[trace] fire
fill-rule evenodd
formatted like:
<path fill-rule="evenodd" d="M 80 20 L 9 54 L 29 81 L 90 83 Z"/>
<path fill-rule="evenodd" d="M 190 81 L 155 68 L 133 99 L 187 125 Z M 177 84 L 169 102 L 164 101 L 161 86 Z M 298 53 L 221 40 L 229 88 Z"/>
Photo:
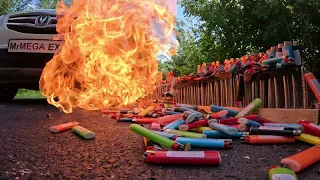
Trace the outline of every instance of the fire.
<path fill-rule="evenodd" d="M 89 110 L 96 110 L 111 107 L 117 107 L 133 103 L 153 92 L 156 87 L 161 81 L 161 76 L 158 71 L 158 63 L 155 55 L 164 48 L 168 43 L 173 31 L 175 19 L 173 15 L 164 4 L 163 0 L 75 0 L 69 7 L 60 2 L 57 6 L 57 11 L 58 17 L 57 30 L 59 34 L 56 39 L 63 38 L 64 42 L 62 47 L 47 64 L 43 71 L 40 81 L 40 89 L 42 94 L 47 97 L 47 101 L 51 104 L 61 109 L 66 113 L 71 113 L 73 108 L 77 107 Z M 155 32 L 154 30 L 165 32 L 163 33 Z"/>

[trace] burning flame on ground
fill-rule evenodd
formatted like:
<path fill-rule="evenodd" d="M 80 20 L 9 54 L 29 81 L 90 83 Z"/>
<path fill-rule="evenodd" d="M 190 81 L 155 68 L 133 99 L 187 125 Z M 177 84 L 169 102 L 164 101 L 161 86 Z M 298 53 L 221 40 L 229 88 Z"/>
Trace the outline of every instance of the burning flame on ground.
<path fill-rule="evenodd" d="M 66 113 L 71 113 L 74 107 L 78 107 L 89 110 L 96 110 L 111 107 L 117 107 L 130 104 L 152 93 L 161 80 L 162 76 L 158 71 L 158 63 L 155 55 L 165 46 L 166 46 L 173 31 L 175 19 L 172 13 L 169 12 L 167 7 L 160 5 L 162 0 L 76 0 L 68 7 L 61 1 L 57 6 L 57 14 L 63 15 L 58 18 L 57 29 L 59 34 L 56 39 L 64 38 L 64 43 L 60 51 L 56 53 L 51 61 L 49 61 L 43 71 L 40 81 L 40 89 L 42 94 L 47 97 L 49 103 L 61 109 Z M 157 30 L 161 29 L 164 33 L 159 35 L 154 33 L 154 26 L 156 21 L 157 26 Z"/>

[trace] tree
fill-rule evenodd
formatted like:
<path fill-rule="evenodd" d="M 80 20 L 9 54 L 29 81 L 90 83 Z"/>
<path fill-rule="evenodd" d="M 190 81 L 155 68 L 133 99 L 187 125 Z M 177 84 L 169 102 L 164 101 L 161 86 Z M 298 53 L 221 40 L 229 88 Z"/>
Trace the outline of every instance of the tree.
<path fill-rule="evenodd" d="M 28 6 L 32 0 L 2 0 L 4 1 L 0 1 L 0 15 L 6 14 L 12 12 L 24 10 L 27 8 L 28 8 Z"/>
<path fill-rule="evenodd" d="M 59 1 L 60 0 L 38 0 L 37 5 L 38 8 L 47 9 L 55 9 L 57 4 Z"/>
<path fill-rule="evenodd" d="M 318 11 L 320 4 L 318 0 L 311 0 L 307 1 L 297 0 L 256 0 L 252 1 L 244 0 L 181 0 L 181 3 L 185 10 L 184 14 L 188 17 L 196 17 L 198 20 L 197 26 L 192 29 L 195 40 L 182 41 L 180 54 L 173 59 L 179 62 L 191 56 L 200 60 L 186 61 L 188 63 L 195 63 L 191 65 L 195 69 L 197 64 L 219 60 L 221 61 L 225 59 L 240 57 L 246 54 L 264 52 L 279 43 L 290 40 L 299 40 L 303 48 L 303 57 L 306 66 L 310 71 L 317 72 L 320 70 L 320 52 L 320 11 Z M 190 51 L 190 46 L 197 49 Z"/>

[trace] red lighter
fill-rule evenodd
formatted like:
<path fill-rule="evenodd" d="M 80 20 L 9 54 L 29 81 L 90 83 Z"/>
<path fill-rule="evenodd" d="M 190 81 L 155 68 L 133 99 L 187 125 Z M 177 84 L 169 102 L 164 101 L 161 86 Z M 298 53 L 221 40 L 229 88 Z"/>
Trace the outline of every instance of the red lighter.
<path fill-rule="evenodd" d="M 170 164 L 189 165 L 217 165 L 221 163 L 221 157 L 219 152 L 217 151 L 147 151 L 145 152 L 146 162 L 150 163 L 165 164 Z"/>
<path fill-rule="evenodd" d="M 303 132 L 305 132 L 305 133 L 320 137 L 320 126 L 316 124 L 310 122 L 306 120 L 302 120 L 302 118 L 299 122 L 299 125 L 300 123 L 303 127 Z"/>

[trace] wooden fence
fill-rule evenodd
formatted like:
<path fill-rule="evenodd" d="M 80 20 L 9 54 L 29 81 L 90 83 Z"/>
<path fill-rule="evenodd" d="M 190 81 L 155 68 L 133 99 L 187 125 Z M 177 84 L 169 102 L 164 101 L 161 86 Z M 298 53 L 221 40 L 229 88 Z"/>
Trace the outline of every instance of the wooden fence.
<path fill-rule="evenodd" d="M 203 106 L 215 105 L 227 107 L 235 107 L 237 100 L 241 102 L 243 107 L 249 104 L 254 98 L 259 98 L 263 101 L 262 108 L 278 108 L 305 109 L 312 108 L 315 98 L 303 77 L 305 73 L 303 67 L 289 67 L 276 70 L 265 71 L 252 76 L 252 81 L 246 84 L 242 75 L 234 75 L 233 77 L 226 79 L 216 79 L 212 78 L 205 81 L 190 81 L 177 85 L 177 92 L 174 100 L 179 103 L 200 105 Z M 153 94 L 148 97 L 149 100 L 161 99 L 162 92 L 164 92 L 168 85 L 162 85 L 161 87 L 157 88 Z"/>

